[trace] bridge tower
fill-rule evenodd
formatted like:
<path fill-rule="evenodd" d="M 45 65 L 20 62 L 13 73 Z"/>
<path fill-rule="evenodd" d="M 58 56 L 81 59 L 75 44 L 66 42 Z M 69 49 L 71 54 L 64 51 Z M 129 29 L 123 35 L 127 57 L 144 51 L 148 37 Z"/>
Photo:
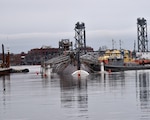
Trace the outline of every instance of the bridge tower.
<path fill-rule="evenodd" d="M 75 30 L 74 28 L 75 32 L 75 41 L 76 39 L 75 44 L 75 49 L 82 51 L 84 51 L 86 54 L 86 38 L 85 29 L 85 25 L 86 24 L 82 23 L 77 22 L 75 25 Z"/>
<path fill-rule="evenodd" d="M 147 23 L 145 19 L 144 18 L 140 19 L 142 18 L 138 18 L 137 21 L 137 31 L 138 45 L 138 52 L 148 52 L 148 46 L 147 31 Z"/>

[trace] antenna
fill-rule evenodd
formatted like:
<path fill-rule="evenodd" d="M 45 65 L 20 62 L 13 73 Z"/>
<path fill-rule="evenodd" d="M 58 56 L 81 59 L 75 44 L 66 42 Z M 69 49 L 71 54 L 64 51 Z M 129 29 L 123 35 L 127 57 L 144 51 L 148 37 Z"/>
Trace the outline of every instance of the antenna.
<path fill-rule="evenodd" d="M 112 49 L 114 49 L 114 40 L 112 38 Z"/>
<path fill-rule="evenodd" d="M 123 41 L 119 40 L 120 48 L 121 51 L 121 42 Z"/>
<path fill-rule="evenodd" d="M 134 50 L 135 52 L 136 45 L 136 41 L 134 39 Z"/>

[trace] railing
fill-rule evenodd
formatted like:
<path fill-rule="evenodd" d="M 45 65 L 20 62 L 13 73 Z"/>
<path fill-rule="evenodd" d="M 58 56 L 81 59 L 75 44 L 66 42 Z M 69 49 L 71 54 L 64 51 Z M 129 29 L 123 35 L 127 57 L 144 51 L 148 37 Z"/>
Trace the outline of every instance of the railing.
<path fill-rule="evenodd" d="M 47 65 L 58 64 L 64 62 L 69 61 L 69 56 L 63 55 L 56 57 L 49 60 L 44 63 Z"/>

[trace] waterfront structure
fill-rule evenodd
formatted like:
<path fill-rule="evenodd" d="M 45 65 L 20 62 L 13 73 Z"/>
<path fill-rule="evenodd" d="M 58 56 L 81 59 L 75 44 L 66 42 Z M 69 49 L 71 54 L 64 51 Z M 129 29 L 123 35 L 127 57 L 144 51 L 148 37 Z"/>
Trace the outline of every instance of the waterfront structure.
<path fill-rule="evenodd" d="M 82 23 L 77 22 L 75 25 L 75 30 L 74 28 L 75 32 L 75 49 L 79 49 L 80 51 L 83 50 L 86 54 L 86 38 L 85 25 L 82 21 Z"/>
<path fill-rule="evenodd" d="M 28 51 L 27 53 L 23 52 L 17 54 L 11 53 L 9 53 L 9 57 L 10 55 L 9 59 L 10 63 L 11 66 L 22 65 L 37 65 L 42 63 L 40 62 L 47 61 L 49 59 L 50 59 L 59 55 L 60 53 L 61 48 L 54 48 L 47 46 L 43 46 L 40 48 L 34 48 Z M 3 63 L 3 55 L 4 54 L 0 53 L 0 67 Z M 86 50 L 89 51 L 91 51 L 92 53 L 93 49 L 94 48 L 89 47 L 88 46 Z M 8 55 L 5 54 L 5 63 L 6 61 L 6 57 L 8 60 Z"/>
<path fill-rule="evenodd" d="M 112 49 L 107 49 L 104 54 L 99 57 L 98 59 L 101 63 L 102 61 L 106 64 L 108 64 L 108 60 L 111 59 L 116 59 L 114 58 L 119 59 L 123 59 L 123 62 L 128 63 L 126 62 L 131 62 L 132 60 L 132 52 L 128 50 L 120 49 L 122 50 Z"/>
<path fill-rule="evenodd" d="M 46 60 L 54 57 L 58 55 L 59 53 L 59 48 L 54 48 L 46 46 L 42 46 L 41 48 L 34 48 L 30 50 L 26 53 L 22 52 L 17 54 L 11 53 L 10 53 L 9 57 L 10 55 L 10 65 L 14 66 L 17 65 L 38 65 L 42 63 L 40 62 L 46 61 Z M 0 59 L 2 59 L 2 54 L 0 54 Z"/>
<path fill-rule="evenodd" d="M 144 61 L 145 64 L 150 64 L 150 53 L 148 49 L 148 42 L 147 27 L 147 23 L 146 19 L 142 18 L 138 18 L 137 21 L 137 31 L 138 45 L 138 52 L 136 52 L 136 58 L 140 59 L 138 60 L 141 65 Z"/>
<path fill-rule="evenodd" d="M 49 59 L 54 57 L 58 55 L 59 51 L 59 49 L 57 48 L 52 48 L 47 46 L 43 46 L 45 47 L 31 49 L 26 55 L 24 59 L 24 63 L 26 64 L 33 65 L 38 65 L 45 61 L 47 61 Z"/>
<path fill-rule="evenodd" d="M 137 32 L 138 46 L 138 52 L 148 52 L 148 46 L 147 31 L 147 23 L 146 19 L 142 18 L 138 18 L 137 21 Z"/>

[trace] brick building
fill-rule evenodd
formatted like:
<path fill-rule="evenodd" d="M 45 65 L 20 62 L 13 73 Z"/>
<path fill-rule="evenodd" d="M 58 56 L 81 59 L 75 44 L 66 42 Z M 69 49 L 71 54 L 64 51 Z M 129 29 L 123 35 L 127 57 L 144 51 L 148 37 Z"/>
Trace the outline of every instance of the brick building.
<path fill-rule="evenodd" d="M 24 65 L 25 63 L 24 62 L 24 58 L 27 54 L 23 52 L 20 54 L 10 54 L 10 65 Z"/>
<path fill-rule="evenodd" d="M 33 65 L 41 64 L 41 62 L 45 61 L 51 58 L 56 56 L 57 54 L 58 56 L 58 48 L 43 47 L 39 49 L 39 48 L 32 49 L 29 51 L 28 52 L 25 56 L 23 60 L 24 64 Z"/>

